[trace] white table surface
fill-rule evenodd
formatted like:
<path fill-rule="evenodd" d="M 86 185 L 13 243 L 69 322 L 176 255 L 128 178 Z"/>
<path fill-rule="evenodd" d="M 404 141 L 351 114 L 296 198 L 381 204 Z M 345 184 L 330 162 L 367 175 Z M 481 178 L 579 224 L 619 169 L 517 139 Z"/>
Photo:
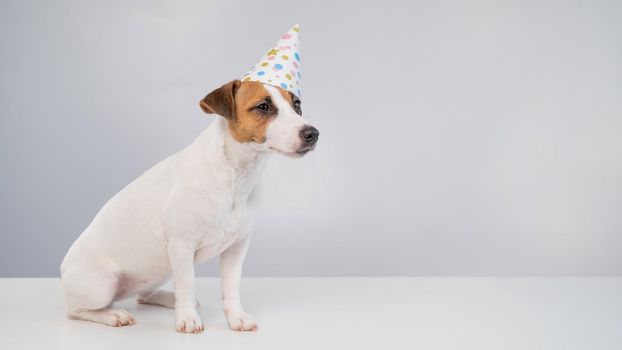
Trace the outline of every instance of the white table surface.
<path fill-rule="evenodd" d="M 255 333 L 239 333 L 228 330 L 221 307 L 218 279 L 202 278 L 197 281 L 197 295 L 202 305 L 200 311 L 207 330 L 201 334 L 181 334 L 174 331 L 174 310 L 155 306 L 137 305 L 132 299 L 117 303 L 135 315 L 138 324 L 129 327 L 115 328 L 89 322 L 69 320 L 64 315 L 58 279 L 0 279 L 0 349 L 296 349 L 522 349 L 588 349 L 593 350 L 622 349 L 622 278 L 429 278 L 244 278 L 242 292 L 246 310 L 257 318 L 260 330 Z"/>

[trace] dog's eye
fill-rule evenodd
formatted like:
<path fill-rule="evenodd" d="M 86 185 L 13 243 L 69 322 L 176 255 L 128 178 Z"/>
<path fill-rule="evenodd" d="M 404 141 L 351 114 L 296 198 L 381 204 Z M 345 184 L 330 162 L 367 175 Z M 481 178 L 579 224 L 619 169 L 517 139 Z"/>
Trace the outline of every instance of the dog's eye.
<path fill-rule="evenodd" d="M 266 102 L 262 102 L 256 106 L 256 109 L 260 110 L 265 112 L 270 111 L 270 106 Z"/>
<path fill-rule="evenodd" d="M 302 112 L 301 109 L 301 101 L 299 99 L 295 99 L 293 103 L 293 104 L 294 109 L 300 116 Z"/>

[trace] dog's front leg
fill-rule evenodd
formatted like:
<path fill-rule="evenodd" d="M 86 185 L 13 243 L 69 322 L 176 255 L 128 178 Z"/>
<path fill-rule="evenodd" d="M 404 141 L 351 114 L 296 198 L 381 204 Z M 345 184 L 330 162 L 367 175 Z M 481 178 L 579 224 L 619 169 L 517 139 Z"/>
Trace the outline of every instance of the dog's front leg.
<path fill-rule="evenodd" d="M 250 235 L 247 235 L 245 238 L 237 242 L 225 250 L 220 257 L 220 269 L 223 301 L 225 314 L 230 328 L 237 331 L 257 331 L 257 324 L 255 320 L 252 316 L 245 313 L 242 307 L 240 297 L 240 282 L 243 262 L 249 245 Z"/>
<path fill-rule="evenodd" d="M 200 317 L 197 311 L 194 290 L 194 256 L 196 248 L 193 244 L 175 239 L 171 239 L 168 243 L 168 252 L 172 270 L 175 292 L 176 329 L 178 332 L 193 333 L 197 333 L 202 332 L 204 328 Z"/>

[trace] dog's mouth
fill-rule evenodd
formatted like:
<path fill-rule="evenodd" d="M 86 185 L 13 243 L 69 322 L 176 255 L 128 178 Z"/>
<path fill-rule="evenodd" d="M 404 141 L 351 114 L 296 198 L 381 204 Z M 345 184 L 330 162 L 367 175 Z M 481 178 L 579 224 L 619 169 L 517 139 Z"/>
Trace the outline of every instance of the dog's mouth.
<path fill-rule="evenodd" d="M 301 156 L 302 156 L 313 150 L 315 148 L 315 144 L 313 144 L 313 145 L 305 147 L 302 148 L 296 151 L 295 153 Z"/>
<path fill-rule="evenodd" d="M 305 155 L 311 151 L 315 148 L 315 144 L 309 146 L 303 147 L 297 150 L 292 152 L 288 152 L 277 149 L 278 148 L 271 147 L 269 148 L 291 158 L 299 158 Z"/>

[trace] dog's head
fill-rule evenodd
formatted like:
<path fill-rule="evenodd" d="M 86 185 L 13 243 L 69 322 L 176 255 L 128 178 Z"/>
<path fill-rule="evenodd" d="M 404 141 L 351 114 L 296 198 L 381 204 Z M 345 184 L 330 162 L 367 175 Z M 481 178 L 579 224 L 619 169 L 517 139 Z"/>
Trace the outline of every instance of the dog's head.
<path fill-rule="evenodd" d="M 249 143 L 256 149 L 260 151 L 275 151 L 291 157 L 301 157 L 314 148 L 319 136 L 319 130 L 307 124 L 306 120 L 302 117 L 301 102 L 295 95 L 288 91 L 274 86 L 253 81 L 242 82 L 238 80 L 233 80 L 208 94 L 204 99 L 200 101 L 200 106 L 204 112 L 219 114 L 227 120 L 229 132 L 236 141 L 243 143 Z"/>

